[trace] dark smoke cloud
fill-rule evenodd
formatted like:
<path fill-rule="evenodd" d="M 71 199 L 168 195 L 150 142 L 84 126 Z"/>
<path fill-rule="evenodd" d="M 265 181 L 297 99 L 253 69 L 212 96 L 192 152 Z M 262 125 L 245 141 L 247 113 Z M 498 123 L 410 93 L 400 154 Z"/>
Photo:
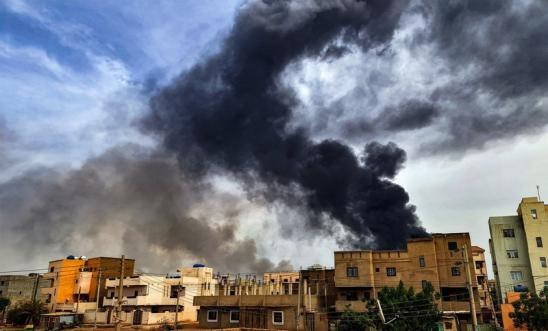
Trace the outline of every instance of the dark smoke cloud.
<path fill-rule="evenodd" d="M 548 86 L 548 49 L 545 35 L 548 30 L 548 1 L 472 1 L 440 1 L 420 0 L 412 2 L 401 17 L 393 37 L 373 48 L 344 54 L 331 64 L 330 72 L 341 84 L 323 84 L 309 78 L 303 83 L 308 89 L 305 111 L 297 115 L 294 126 L 305 126 L 315 138 L 341 137 L 355 145 L 360 144 L 365 139 L 392 140 L 410 147 L 412 156 L 443 156 L 483 149 L 489 144 L 512 139 L 521 135 L 535 135 L 543 133 L 548 123 L 548 107 L 545 99 Z M 310 64 L 305 70 L 287 73 L 290 82 L 304 73 L 310 76 Z M 311 116 L 310 107 L 319 110 Z M 530 125 L 521 125 L 530 117 Z M 319 70 L 324 65 L 317 60 Z M 341 96 L 340 86 L 345 92 Z M 334 100 L 331 95 L 340 96 Z"/>
<path fill-rule="evenodd" d="M 307 223 L 312 229 L 323 228 L 329 230 L 332 225 L 318 220 L 325 216 L 342 224 L 351 234 L 350 247 L 364 247 L 374 242 L 373 246 L 384 248 L 401 247 L 410 235 L 425 234 L 416 217 L 405 190 L 391 181 L 405 158 L 404 152 L 394 145 L 370 144 L 365 148 L 365 164 L 361 164 L 351 148 L 338 141 L 328 139 L 315 144 L 302 129 L 287 130 L 296 101 L 293 91 L 279 86 L 278 81 L 281 73 L 291 63 L 305 57 L 320 57 L 337 37 L 365 49 L 385 42 L 390 39 L 406 3 L 401 1 L 350 1 L 274 1 L 254 2 L 244 7 L 238 15 L 234 26 L 218 54 L 203 61 L 184 74 L 173 84 L 154 97 L 151 102 L 152 113 L 146 122 L 146 128 L 164 136 L 165 147 L 176 153 L 184 171 L 197 176 L 206 176 L 209 170 L 220 168 L 244 178 L 253 173 L 270 188 L 297 184 L 305 193 L 305 203 L 311 214 Z M 276 190 L 277 199 L 291 200 Z"/>
<path fill-rule="evenodd" d="M 129 145 L 116 148 L 86 162 L 80 169 L 68 171 L 57 171 L 47 168 L 38 169 L 4 183 L 0 184 L 0 217 L 3 229 L 0 238 L 31 244 L 18 245 L 17 250 L 28 258 L 48 252 L 51 258 L 72 254 L 112 256 L 117 250 L 137 259 L 138 265 L 157 270 L 168 270 L 195 262 L 204 262 L 222 271 L 261 271 L 290 268 L 285 260 L 278 266 L 264 258 L 259 258 L 254 239 L 237 239 L 239 209 L 238 198 L 225 194 L 216 193 L 206 184 L 188 180 L 174 158 L 160 152 L 147 150 Z M 206 217 L 215 217 L 212 211 L 221 212 L 222 223 L 217 225 Z"/>

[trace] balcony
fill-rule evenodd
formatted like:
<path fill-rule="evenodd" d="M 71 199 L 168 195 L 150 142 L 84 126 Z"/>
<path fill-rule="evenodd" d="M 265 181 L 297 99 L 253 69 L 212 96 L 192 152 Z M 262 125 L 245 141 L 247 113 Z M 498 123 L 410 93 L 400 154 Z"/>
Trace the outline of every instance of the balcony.
<path fill-rule="evenodd" d="M 442 301 L 442 310 L 445 311 L 468 312 L 470 312 L 470 305 L 468 301 Z M 476 302 L 476 311 L 480 312 L 480 307 L 479 302 Z"/>
<path fill-rule="evenodd" d="M 135 306 L 156 305 L 175 306 L 177 302 L 177 298 L 169 298 L 165 297 L 157 298 L 159 297 L 141 296 L 135 297 L 123 297 L 123 306 Z M 118 298 L 109 298 L 105 297 L 103 301 L 103 306 L 114 306 Z M 183 300 L 180 300 L 180 304 L 183 305 Z"/>
<path fill-rule="evenodd" d="M 337 312 L 342 312 L 347 310 L 348 309 L 355 312 L 367 312 L 366 304 L 367 303 L 360 300 L 337 300 L 335 303 L 335 308 Z"/>
<path fill-rule="evenodd" d="M 298 295 L 243 295 L 241 296 L 198 296 L 194 297 L 194 305 L 199 306 L 239 307 L 258 307 L 262 306 L 271 307 L 286 307 L 297 306 L 299 303 Z M 302 297 L 301 305 L 310 309 L 313 310 L 318 308 L 318 296 Z"/>

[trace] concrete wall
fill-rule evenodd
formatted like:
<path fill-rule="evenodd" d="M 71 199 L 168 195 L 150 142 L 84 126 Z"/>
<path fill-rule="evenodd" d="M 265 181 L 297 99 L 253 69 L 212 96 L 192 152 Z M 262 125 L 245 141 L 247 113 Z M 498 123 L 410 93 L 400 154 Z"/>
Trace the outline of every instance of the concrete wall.
<path fill-rule="evenodd" d="M 519 216 L 504 216 L 500 217 L 489 217 L 489 225 L 491 240 L 490 244 L 492 257 L 494 263 L 493 268 L 497 284 L 497 288 L 499 303 L 502 303 L 502 298 L 506 297 L 506 293 L 513 290 L 514 285 L 524 285 L 531 289 L 535 288 L 534 287 L 530 264 L 525 231 Z M 523 281 L 516 281 L 511 278 L 511 271 L 521 271 L 523 275 Z M 503 229 L 513 229 L 516 237 L 503 237 Z M 518 250 L 518 258 L 507 258 L 507 250 Z"/>

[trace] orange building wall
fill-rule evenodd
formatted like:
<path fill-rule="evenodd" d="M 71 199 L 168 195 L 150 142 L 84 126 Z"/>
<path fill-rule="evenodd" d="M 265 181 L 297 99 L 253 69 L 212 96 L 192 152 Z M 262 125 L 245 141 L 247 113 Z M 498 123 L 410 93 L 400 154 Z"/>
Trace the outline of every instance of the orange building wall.
<path fill-rule="evenodd" d="M 525 327 L 515 327 L 512 319 L 509 314 L 514 312 L 514 307 L 513 309 L 512 303 L 520 299 L 520 293 L 514 292 L 507 292 L 505 303 L 501 305 L 501 313 L 503 321 L 503 329 L 506 331 L 516 331 L 529 330 Z"/>

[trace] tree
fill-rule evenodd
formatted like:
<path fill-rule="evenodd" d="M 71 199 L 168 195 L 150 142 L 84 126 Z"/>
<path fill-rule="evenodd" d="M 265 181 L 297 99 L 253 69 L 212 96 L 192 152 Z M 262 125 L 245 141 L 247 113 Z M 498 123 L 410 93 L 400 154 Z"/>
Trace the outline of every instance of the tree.
<path fill-rule="evenodd" d="M 10 299 L 6 298 L 0 298 L 0 311 L 2 314 L 2 318 L 0 321 L 0 322 L 3 320 L 6 309 L 11 303 Z"/>
<path fill-rule="evenodd" d="M 350 310 L 350 305 L 348 305 L 345 310 L 341 315 L 339 320 L 338 331 L 362 331 L 366 329 L 366 327 L 374 325 L 374 321 L 368 313 L 360 313 Z"/>
<path fill-rule="evenodd" d="M 530 330 L 536 331 L 537 330 L 548 330 L 548 302 L 547 297 L 548 293 L 548 289 L 544 288 L 539 294 L 535 293 L 522 293 L 519 300 L 513 303 L 514 312 L 509 315 L 513 319 L 514 325 L 518 327 L 525 326 Z"/>
<path fill-rule="evenodd" d="M 46 313 L 47 311 L 46 307 L 39 301 L 34 302 L 32 301 L 29 301 L 20 303 L 13 308 L 9 310 L 7 317 L 8 321 L 16 325 L 24 325 L 30 323 L 34 325 L 38 325 L 40 320 L 40 315 Z"/>
<path fill-rule="evenodd" d="M 436 294 L 431 283 L 426 282 L 422 292 L 416 293 L 412 287 L 406 289 L 401 281 L 396 288 L 384 287 L 379 293 L 379 300 L 381 304 L 386 321 L 394 319 L 390 324 L 378 325 L 381 330 L 435 330 L 437 326 L 437 322 L 441 321 L 441 315 L 434 300 L 440 294 Z"/>

